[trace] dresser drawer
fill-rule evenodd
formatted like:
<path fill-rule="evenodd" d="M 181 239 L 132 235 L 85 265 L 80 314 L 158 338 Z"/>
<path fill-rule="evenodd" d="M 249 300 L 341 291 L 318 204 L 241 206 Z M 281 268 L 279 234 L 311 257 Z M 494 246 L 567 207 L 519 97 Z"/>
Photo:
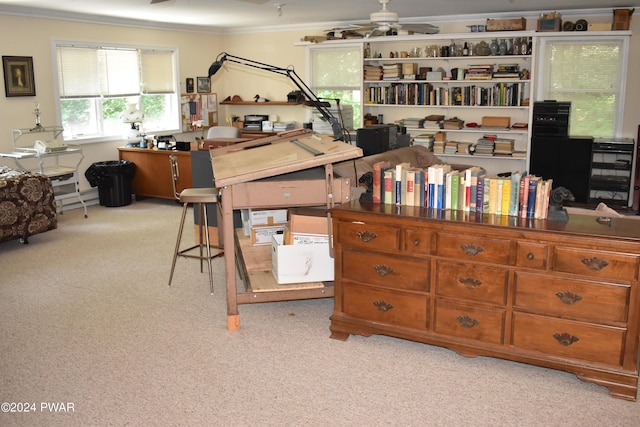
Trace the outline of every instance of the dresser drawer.
<path fill-rule="evenodd" d="M 514 313 L 513 332 L 513 345 L 519 349 L 535 351 L 561 357 L 565 357 L 610 365 L 620 366 L 622 362 L 622 351 L 626 333 L 626 329 L 595 325 L 560 319 L 554 319 L 521 313 Z"/>
<path fill-rule="evenodd" d="M 404 246 L 403 250 L 409 253 L 425 255 L 430 254 L 431 246 L 430 242 L 432 233 L 424 230 L 408 228 L 404 230 Z"/>
<path fill-rule="evenodd" d="M 425 292 L 429 290 L 430 263 L 426 261 L 396 257 L 388 255 L 362 252 L 354 250 L 343 249 L 342 256 L 342 278 L 368 284 L 378 285 L 392 288 L 413 290 Z"/>
<path fill-rule="evenodd" d="M 636 255 L 577 248 L 556 247 L 555 256 L 554 270 L 563 272 L 579 274 L 594 277 L 630 281 L 637 280 L 638 276 L 639 262 L 640 256 Z"/>
<path fill-rule="evenodd" d="M 501 305 L 505 304 L 506 300 L 508 281 L 508 270 L 499 268 L 475 265 L 462 264 L 444 261 L 437 261 L 436 272 L 435 291 L 437 295 L 461 298 Z"/>
<path fill-rule="evenodd" d="M 342 312 L 347 315 L 374 323 L 382 323 L 394 326 L 399 326 L 417 329 L 427 329 L 429 298 L 427 294 L 408 293 L 399 291 L 387 290 L 342 281 L 342 299 L 343 303 Z"/>
<path fill-rule="evenodd" d="M 492 262 L 502 264 L 510 264 L 511 243 L 509 240 L 449 234 L 447 233 L 438 233 L 437 252 L 438 256 L 451 257 L 461 260 L 469 260 L 485 262 Z"/>
<path fill-rule="evenodd" d="M 374 225 L 358 222 L 338 222 L 338 241 L 344 246 L 364 248 L 369 250 L 392 251 L 398 251 L 400 248 L 400 228 L 396 227 L 373 224 Z"/>
<path fill-rule="evenodd" d="M 503 341 L 503 335 L 505 314 L 505 310 L 484 308 L 455 303 L 450 301 L 438 298 L 435 305 L 435 320 L 434 329 L 436 333 L 481 341 L 486 343 L 501 344 Z"/>
<path fill-rule="evenodd" d="M 597 323 L 626 322 L 628 314 L 627 302 L 629 298 L 630 286 L 597 283 L 581 280 L 567 279 L 517 272 L 515 276 L 515 308 L 567 318 L 584 319 Z"/>
<path fill-rule="evenodd" d="M 516 249 L 516 265 L 520 267 L 546 270 L 548 263 L 549 245 L 531 242 L 517 242 Z"/>

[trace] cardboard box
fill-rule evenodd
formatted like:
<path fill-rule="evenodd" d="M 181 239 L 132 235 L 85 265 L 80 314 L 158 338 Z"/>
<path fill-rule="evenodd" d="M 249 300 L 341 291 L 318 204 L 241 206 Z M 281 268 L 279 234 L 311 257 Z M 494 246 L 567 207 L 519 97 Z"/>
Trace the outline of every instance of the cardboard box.
<path fill-rule="evenodd" d="M 272 236 L 278 234 L 282 236 L 284 232 L 285 224 L 280 225 L 264 226 L 257 226 L 251 228 L 251 241 L 253 246 L 270 245 Z"/>
<path fill-rule="evenodd" d="M 612 27 L 612 23 L 589 23 L 588 26 L 588 31 L 611 31 Z"/>
<path fill-rule="evenodd" d="M 522 31 L 526 30 L 526 20 L 523 16 L 522 18 L 510 19 L 487 19 L 486 24 L 486 31 Z"/>
<path fill-rule="evenodd" d="M 612 28 L 614 30 L 628 30 L 630 24 L 631 16 L 635 9 L 613 9 L 613 15 L 614 13 Z"/>
<path fill-rule="evenodd" d="M 495 127 L 508 128 L 510 125 L 510 117 L 502 116 L 482 116 L 481 127 Z"/>
<path fill-rule="evenodd" d="M 283 235 L 272 235 L 272 273 L 278 284 L 284 284 L 329 281 L 334 281 L 334 259 L 330 256 L 328 243 L 324 244 L 292 245 L 283 245 Z"/>
<path fill-rule="evenodd" d="M 329 226 L 329 221 L 324 210 L 316 209 L 314 213 L 310 209 L 293 211 L 290 215 L 288 226 L 284 229 L 284 241 L 286 245 L 308 242 L 319 239 L 328 242 Z"/>
<path fill-rule="evenodd" d="M 249 213 L 249 220 L 252 227 L 260 225 L 268 225 L 283 224 L 287 222 L 287 209 L 274 209 L 268 210 L 252 209 L 248 209 Z"/>

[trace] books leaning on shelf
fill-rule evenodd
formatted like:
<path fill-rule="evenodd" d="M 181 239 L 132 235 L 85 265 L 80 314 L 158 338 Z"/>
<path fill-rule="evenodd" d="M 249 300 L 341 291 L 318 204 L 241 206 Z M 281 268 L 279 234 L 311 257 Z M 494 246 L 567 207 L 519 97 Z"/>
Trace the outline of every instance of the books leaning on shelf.
<path fill-rule="evenodd" d="M 509 216 L 536 219 L 547 219 L 550 192 L 553 184 L 553 179 L 544 179 L 538 176 L 513 172 L 488 177 L 484 168 L 476 166 L 461 171 L 453 169 L 450 164 L 438 164 L 423 168 L 410 167 L 408 163 L 402 163 L 394 166 L 387 162 L 379 162 L 373 165 L 373 202 L 436 209 L 458 210 L 470 213 Z"/>

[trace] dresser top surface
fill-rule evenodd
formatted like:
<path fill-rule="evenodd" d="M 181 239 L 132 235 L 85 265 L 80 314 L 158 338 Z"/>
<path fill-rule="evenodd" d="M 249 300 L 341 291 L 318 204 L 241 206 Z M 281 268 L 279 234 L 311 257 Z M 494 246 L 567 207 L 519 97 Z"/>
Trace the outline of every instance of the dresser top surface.
<path fill-rule="evenodd" d="M 454 210 L 447 210 L 429 209 L 411 206 L 402 206 L 386 204 L 362 203 L 354 201 L 349 204 L 343 204 L 332 209 L 333 216 L 339 218 L 343 213 L 352 212 L 360 212 L 395 218 L 408 221 L 453 222 L 463 225 L 479 225 L 515 230 L 565 233 L 587 237 L 619 238 L 636 241 L 640 244 L 640 221 L 631 218 L 619 217 L 583 215 L 571 213 L 568 221 L 553 221 L 502 215 L 481 214 Z"/>

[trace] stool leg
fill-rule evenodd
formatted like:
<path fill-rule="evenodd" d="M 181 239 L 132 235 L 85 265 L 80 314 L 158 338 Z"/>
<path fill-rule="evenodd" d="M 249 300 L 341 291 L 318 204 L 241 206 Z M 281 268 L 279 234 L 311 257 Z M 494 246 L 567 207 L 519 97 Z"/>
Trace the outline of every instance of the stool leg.
<path fill-rule="evenodd" d="M 210 291 L 212 295 L 214 292 L 213 284 L 212 263 L 211 251 L 210 238 L 208 224 L 207 211 L 207 207 L 205 203 L 202 204 L 203 209 L 204 227 L 205 231 L 206 245 L 207 255 L 208 269 L 210 285 Z"/>
<path fill-rule="evenodd" d="M 177 239 L 173 259 L 171 269 L 169 282 L 169 286 L 171 286 L 172 279 L 174 274 L 175 267 L 178 255 L 181 240 L 182 236 L 187 209 L 188 204 L 184 202 L 183 206 L 183 210 Z"/>
<path fill-rule="evenodd" d="M 203 249 L 203 222 L 203 209 L 204 203 L 198 203 L 198 219 L 199 241 L 199 246 L 200 264 L 201 274 L 203 271 L 203 264 L 204 260 Z"/>

